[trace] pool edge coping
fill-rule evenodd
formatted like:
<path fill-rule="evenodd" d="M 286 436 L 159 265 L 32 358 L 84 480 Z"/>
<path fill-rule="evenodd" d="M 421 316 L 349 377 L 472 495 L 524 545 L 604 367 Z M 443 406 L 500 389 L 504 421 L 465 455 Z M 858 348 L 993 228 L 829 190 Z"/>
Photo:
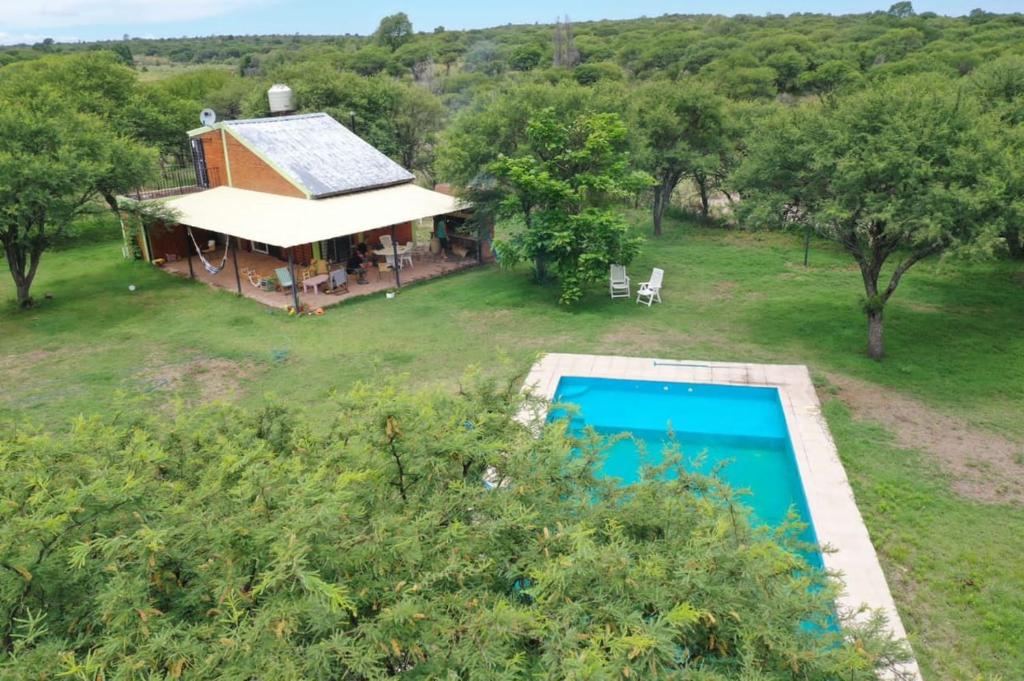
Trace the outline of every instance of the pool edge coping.
<path fill-rule="evenodd" d="M 904 627 L 829 429 L 824 417 L 809 371 L 805 365 L 756 364 L 559 353 L 547 353 L 539 358 L 526 377 L 522 388 L 551 403 L 562 376 L 764 387 L 777 388 L 812 523 L 819 542 L 835 550 L 821 554 L 826 568 L 842 576 L 844 588 L 837 601 L 839 609 L 856 613 L 864 607 L 885 612 L 892 635 L 910 646 Z M 897 678 L 923 680 L 915 657 L 901 667 Z"/>

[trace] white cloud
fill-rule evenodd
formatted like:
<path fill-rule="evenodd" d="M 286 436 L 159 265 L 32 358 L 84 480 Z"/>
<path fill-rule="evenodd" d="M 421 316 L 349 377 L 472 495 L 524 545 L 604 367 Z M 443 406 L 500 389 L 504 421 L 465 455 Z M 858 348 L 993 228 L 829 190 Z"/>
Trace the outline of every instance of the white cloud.
<path fill-rule="evenodd" d="M 93 26 L 97 25 L 158 23 L 195 20 L 227 14 L 239 10 L 266 4 L 267 0 L 0 0 L 0 23 L 7 29 L 28 29 L 34 32 L 42 29 Z M 2 39 L 13 34 L 1 33 Z"/>

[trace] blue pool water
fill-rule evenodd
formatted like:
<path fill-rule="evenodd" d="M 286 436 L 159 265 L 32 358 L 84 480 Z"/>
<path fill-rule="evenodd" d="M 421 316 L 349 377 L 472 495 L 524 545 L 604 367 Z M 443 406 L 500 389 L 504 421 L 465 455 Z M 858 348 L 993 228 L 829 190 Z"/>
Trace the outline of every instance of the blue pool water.
<path fill-rule="evenodd" d="M 734 489 L 749 490 L 750 494 L 741 499 L 752 509 L 755 521 L 775 526 L 783 522 L 792 507 L 807 527 L 800 539 L 810 543 L 817 543 L 777 389 L 770 388 L 568 377 L 562 377 L 554 397 L 555 403 L 576 405 L 580 410 L 572 418 L 569 429 L 578 434 L 588 425 L 604 436 L 627 432 L 633 436 L 617 442 L 608 452 L 599 474 L 621 479 L 624 485 L 636 482 L 639 474 L 641 445 L 646 449 L 646 463 L 660 464 L 670 425 L 687 467 L 692 467 L 700 455 L 704 457 L 698 472 L 708 473 L 718 463 L 726 464 L 718 473 Z M 565 410 L 555 410 L 551 418 L 566 418 Z M 820 566 L 820 556 L 816 553 L 808 559 Z"/>

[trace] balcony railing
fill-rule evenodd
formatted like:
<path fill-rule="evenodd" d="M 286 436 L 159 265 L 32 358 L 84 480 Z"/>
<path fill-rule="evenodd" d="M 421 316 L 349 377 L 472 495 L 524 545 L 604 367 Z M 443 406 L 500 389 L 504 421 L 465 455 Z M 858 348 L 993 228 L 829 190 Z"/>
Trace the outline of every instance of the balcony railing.
<path fill-rule="evenodd" d="M 162 155 L 158 161 L 159 166 L 153 178 L 128 193 L 130 197 L 140 200 L 160 198 L 197 192 L 211 186 L 220 186 L 221 180 L 218 169 L 204 169 L 207 181 L 205 185 L 200 181 L 200 174 L 189 145 L 185 145 L 180 151 Z"/>

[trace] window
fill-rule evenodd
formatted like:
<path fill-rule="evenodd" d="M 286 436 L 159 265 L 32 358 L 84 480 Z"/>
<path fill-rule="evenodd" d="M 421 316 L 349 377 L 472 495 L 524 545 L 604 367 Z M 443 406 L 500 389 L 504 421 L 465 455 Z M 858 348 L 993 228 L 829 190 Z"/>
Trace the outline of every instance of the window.
<path fill-rule="evenodd" d="M 269 249 L 268 244 L 261 242 L 252 241 L 252 251 L 264 254 L 269 254 Z"/>

